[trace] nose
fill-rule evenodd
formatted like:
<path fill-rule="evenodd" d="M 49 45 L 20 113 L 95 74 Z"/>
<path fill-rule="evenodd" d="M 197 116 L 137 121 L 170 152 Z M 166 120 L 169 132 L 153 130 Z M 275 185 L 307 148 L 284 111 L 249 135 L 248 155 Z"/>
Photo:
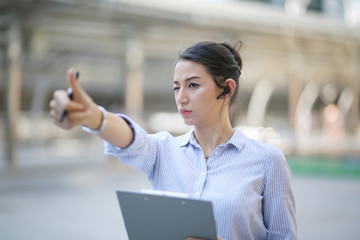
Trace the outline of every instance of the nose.
<path fill-rule="evenodd" d="M 180 88 L 175 94 L 175 98 L 178 105 L 183 104 L 189 103 L 188 102 L 188 98 L 186 92 L 182 89 Z"/>

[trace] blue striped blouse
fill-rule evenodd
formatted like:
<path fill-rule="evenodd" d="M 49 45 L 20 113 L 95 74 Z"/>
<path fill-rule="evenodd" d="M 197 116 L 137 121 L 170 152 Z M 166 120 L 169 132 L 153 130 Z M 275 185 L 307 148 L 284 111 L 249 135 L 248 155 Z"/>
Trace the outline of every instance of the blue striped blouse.
<path fill-rule="evenodd" d="M 161 132 L 154 134 L 148 134 L 138 125 L 125 115 L 119 115 L 126 120 L 133 129 L 135 134 L 133 143 L 126 148 L 121 149 L 105 142 L 105 153 L 116 156 L 123 164 L 128 165 L 145 173 L 154 189 L 158 190 L 187 193 L 192 198 L 202 199 L 212 201 L 218 236 L 227 240 L 296 239 L 295 202 L 291 187 L 291 172 L 284 156 L 279 149 L 269 144 L 259 142 L 248 138 L 237 129 L 229 141 L 225 144 L 218 146 L 206 162 L 201 148 L 194 137 L 193 130 L 181 136 L 175 137 L 167 132 Z"/>

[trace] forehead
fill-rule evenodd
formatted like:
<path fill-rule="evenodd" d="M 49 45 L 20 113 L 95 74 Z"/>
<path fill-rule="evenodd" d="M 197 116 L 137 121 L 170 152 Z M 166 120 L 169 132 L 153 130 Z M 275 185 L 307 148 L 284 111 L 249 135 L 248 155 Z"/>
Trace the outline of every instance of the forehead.
<path fill-rule="evenodd" d="M 211 77 L 207 71 L 204 65 L 203 65 L 199 63 L 187 60 L 181 60 L 176 64 L 174 72 L 174 81 L 182 81 L 191 78 L 195 77 L 202 78 Z"/>

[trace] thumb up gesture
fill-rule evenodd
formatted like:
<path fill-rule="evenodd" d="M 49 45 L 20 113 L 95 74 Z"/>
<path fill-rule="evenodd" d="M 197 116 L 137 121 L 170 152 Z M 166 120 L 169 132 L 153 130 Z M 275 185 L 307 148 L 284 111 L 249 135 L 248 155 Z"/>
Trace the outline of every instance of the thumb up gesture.
<path fill-rule="evenodd" d="M 73 69 L 69 69 L 67 75 L 67 79 L 69 87 L 68 91 L 62 90 L 56 90 L 53 95 L 53 99 L 51 101 L 49 105 L 51 110 L 50 114 L 54 121 L 56 125 L 63 129 L 69 130 L 79 125 L 84 125 L 88 127 L 93 129 L 97 129 L 101 124 L 102 115 L 101 111 L 97 107 L 97 106 L 90 97 L 80 85 L 77 80 L 79 74 Z"/>

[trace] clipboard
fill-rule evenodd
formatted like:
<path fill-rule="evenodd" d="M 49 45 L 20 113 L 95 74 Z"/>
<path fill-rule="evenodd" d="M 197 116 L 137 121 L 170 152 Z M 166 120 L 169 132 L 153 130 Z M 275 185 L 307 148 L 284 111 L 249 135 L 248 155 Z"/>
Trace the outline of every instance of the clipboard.
<path fill-rule="evenodd" d="M 162 240 L 184 240 L 188 237 L 193 237 L 211 240 L 217 240 L 216 228 L 211 201 L 195 200 L 180 196 L 171 196 L 167 194 L 160 194 L 144 193 L 124 191 L 116 191 L 117 196 L 127 232 L 129 240 L 147 240 L 151 239 Z"/>

